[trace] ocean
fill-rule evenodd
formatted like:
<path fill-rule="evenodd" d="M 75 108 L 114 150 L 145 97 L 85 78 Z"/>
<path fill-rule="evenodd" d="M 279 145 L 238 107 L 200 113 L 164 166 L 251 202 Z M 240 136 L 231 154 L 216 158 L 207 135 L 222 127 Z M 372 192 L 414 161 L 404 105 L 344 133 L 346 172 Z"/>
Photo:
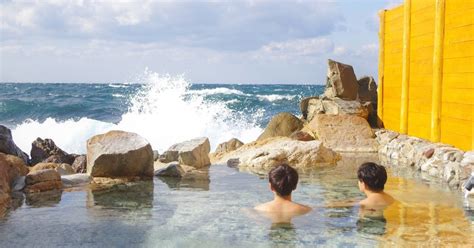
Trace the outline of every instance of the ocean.
<path fill-rule="evenodd" d="M 24 151 L 29 153 L 32 141 L 38 137 L 53 139 L 58 146 L 68 153 L 86 153 L 86 140 L 92 136 L 112 130 L 123 130 L 138 133 L 148 140 L 154 149 L 163 152 L 171 145 L 192 138 L 205 136 L 210 139 L 212 151 L 220 143 L 234 137 L 246 142 L 255 140 L 267 124 L 271 117 L 280 112 L 290 112 L 300 117 L 299 103 L 302 98 L 321 94 L 325 86 L 320 85 L 285 85 L 223 84 L 193 84 L 181 77 L 162 76 L 150 72 L 139 83 L 121 84 L 83 84 L 61 83 L 0 83 L 0 124 L 5 125 L 11 129 L 15 143 Z"/>

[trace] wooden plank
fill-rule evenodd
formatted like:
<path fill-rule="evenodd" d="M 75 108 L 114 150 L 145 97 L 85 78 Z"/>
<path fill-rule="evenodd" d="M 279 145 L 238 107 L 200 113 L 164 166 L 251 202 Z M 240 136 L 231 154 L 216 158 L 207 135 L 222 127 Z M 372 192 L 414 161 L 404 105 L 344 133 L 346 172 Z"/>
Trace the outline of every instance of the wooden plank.
<path fill-rule="evenodd" d="M 473 60 L 474 62 L 474 56 L 470 56 L 472 57 L 452 58 L 445 58 L 443 61 L 443 73 L 470 73 L 474 72 L 474 65 Z"/>
<path fill-rule="evenodd" d="M 461 89 L 474 89 L 474 72 L 470 72 L 472 73 L 462 74 L 451 74 L 443 73 L 443 83 L 442 87 L 444 88 Z"/>
<path fill-rule="evenodd" d="M 447 45 L 444 46 L 444 58 L 447 59 L 456 58 L 460 58 L 465 57 L 470 55 L 474 55 L 474 40 L 470 41 L 469 41 L 461 43 L 454 43 Z"/>
<path fill-rule="evenodd" d="M 460 120 L 474 121 L 473 117 L 474 113 L 473 114 L 474 108 L 474 103 L 470 104 L 454 103 L 444 102 L 442 105 L 441 111 L 441 115 L 445 117 L 451 118 L 462 119 Z"/>

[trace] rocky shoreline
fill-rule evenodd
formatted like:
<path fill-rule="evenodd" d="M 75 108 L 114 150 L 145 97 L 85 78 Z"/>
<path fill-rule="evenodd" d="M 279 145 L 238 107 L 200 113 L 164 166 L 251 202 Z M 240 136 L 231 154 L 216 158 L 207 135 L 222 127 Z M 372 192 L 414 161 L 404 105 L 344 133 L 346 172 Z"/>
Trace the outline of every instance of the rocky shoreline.
<path fill-rule="evenodd" d="M 406 166 L 427 174 L 428 178 L 435 180 L 441 179 L 452 188 L 459 189 L 474 170 L 474 151 L 465 152 L 446 144 L 435 143 L 383 129 L 381 121 L 376 117 L 377 97 L 376 84 L 372 77 L 363 77 L 357 80 L 352 67 L 329 59 L 326 89 L 323 95 L 305 98 L 300 102 L 301 118 L 289 113 L 281 113 L 274 116 L 256 141 L 245 144 L 235 138 L 219 145 L 215 151 L 211 153 L 209 140 L 205 136 L 175 144 L 161 154 L 154 150 L 147 140 L 134 133 L 122 131 L 112 131 L 92 137 L 87 141 L 87 154 L 70 154 L 57 147 L 53 140 L 38 138 L 33 142 L 30 154 L 24 152 L 15 145 L 10 129 L 0 125 L 0 215 L 13 205 L 11 195 L 24 194 L 31 198 L 38 192 L 52 191 L 79 186 L 89 186 L 97 188 L 139 180 L 149 180 L 154 176 L 162 178 L 199 178 L 211 164 L 224 164 L 257 174 L 264 174 L 276 164 L 286 162 L 301 170 L 317 168 L 324 166 L 335 166 L 344 154 L 378 154 L 381 161 L 387 166 Z"/>

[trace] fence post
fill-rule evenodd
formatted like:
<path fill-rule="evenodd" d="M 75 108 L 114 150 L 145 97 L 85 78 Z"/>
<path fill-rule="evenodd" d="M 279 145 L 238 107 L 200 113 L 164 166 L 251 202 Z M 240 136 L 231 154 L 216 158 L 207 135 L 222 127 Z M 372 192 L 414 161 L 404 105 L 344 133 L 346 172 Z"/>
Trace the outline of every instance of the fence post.
<path fill-rule="evenodd" d="M 442 97 L 441 97 L 443 70 L 443 57 L 444 35 L 445 4 L 445 0 L 437 0 L 436 3 L 435 21 L 434 40 L 433 65 L 433 78 L 432 91 L 431 126 L 431 141 L 436 142 L 440 142 L 440 131 L 441 105 Z"/>
<path fill-rule="evenodd" d="M 378 99 L 377 100 L 377 114 L 379 119 L 383 120 L 383 91 L 384 69 L 384 57 L 385 53 L 384 49 L 385 31 L 385 16 L 386 10 L 383 10 L 379 12 L 380 21 L 379 36 L 379 57 L 378 78 L 378 83 L 379 81 L 377 95 Z"/>
<path fill-rule="evenodd" d="M 402 71 L 401 94 L 401 98 L 400 121 L 400 133 L 405 134 L 407 133 L 408 123 L 408 89 L 410 69 L 410 27 L 411 19 L 411 0 L 404 0 L 404 11 L 403 34 L 403 41 L 402 64 Z"/>

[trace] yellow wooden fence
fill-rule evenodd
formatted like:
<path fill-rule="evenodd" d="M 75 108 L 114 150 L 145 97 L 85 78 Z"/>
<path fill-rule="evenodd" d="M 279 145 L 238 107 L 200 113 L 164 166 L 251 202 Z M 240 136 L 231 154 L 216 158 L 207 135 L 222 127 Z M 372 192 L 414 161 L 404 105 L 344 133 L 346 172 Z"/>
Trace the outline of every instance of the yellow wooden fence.
<path fill-rule="evenodd" d="M 380 28 L 379 39 L 380 47 L 379 58 L 378 99 L 379 103 L 378 114 L 383 121 L 386 128 L 402 133 L 427 139 L 436 142 L 448 143 L 465 150 L 474 150 L 474 0 L 406 0 L 401 6 L 380 12 Z"/>

